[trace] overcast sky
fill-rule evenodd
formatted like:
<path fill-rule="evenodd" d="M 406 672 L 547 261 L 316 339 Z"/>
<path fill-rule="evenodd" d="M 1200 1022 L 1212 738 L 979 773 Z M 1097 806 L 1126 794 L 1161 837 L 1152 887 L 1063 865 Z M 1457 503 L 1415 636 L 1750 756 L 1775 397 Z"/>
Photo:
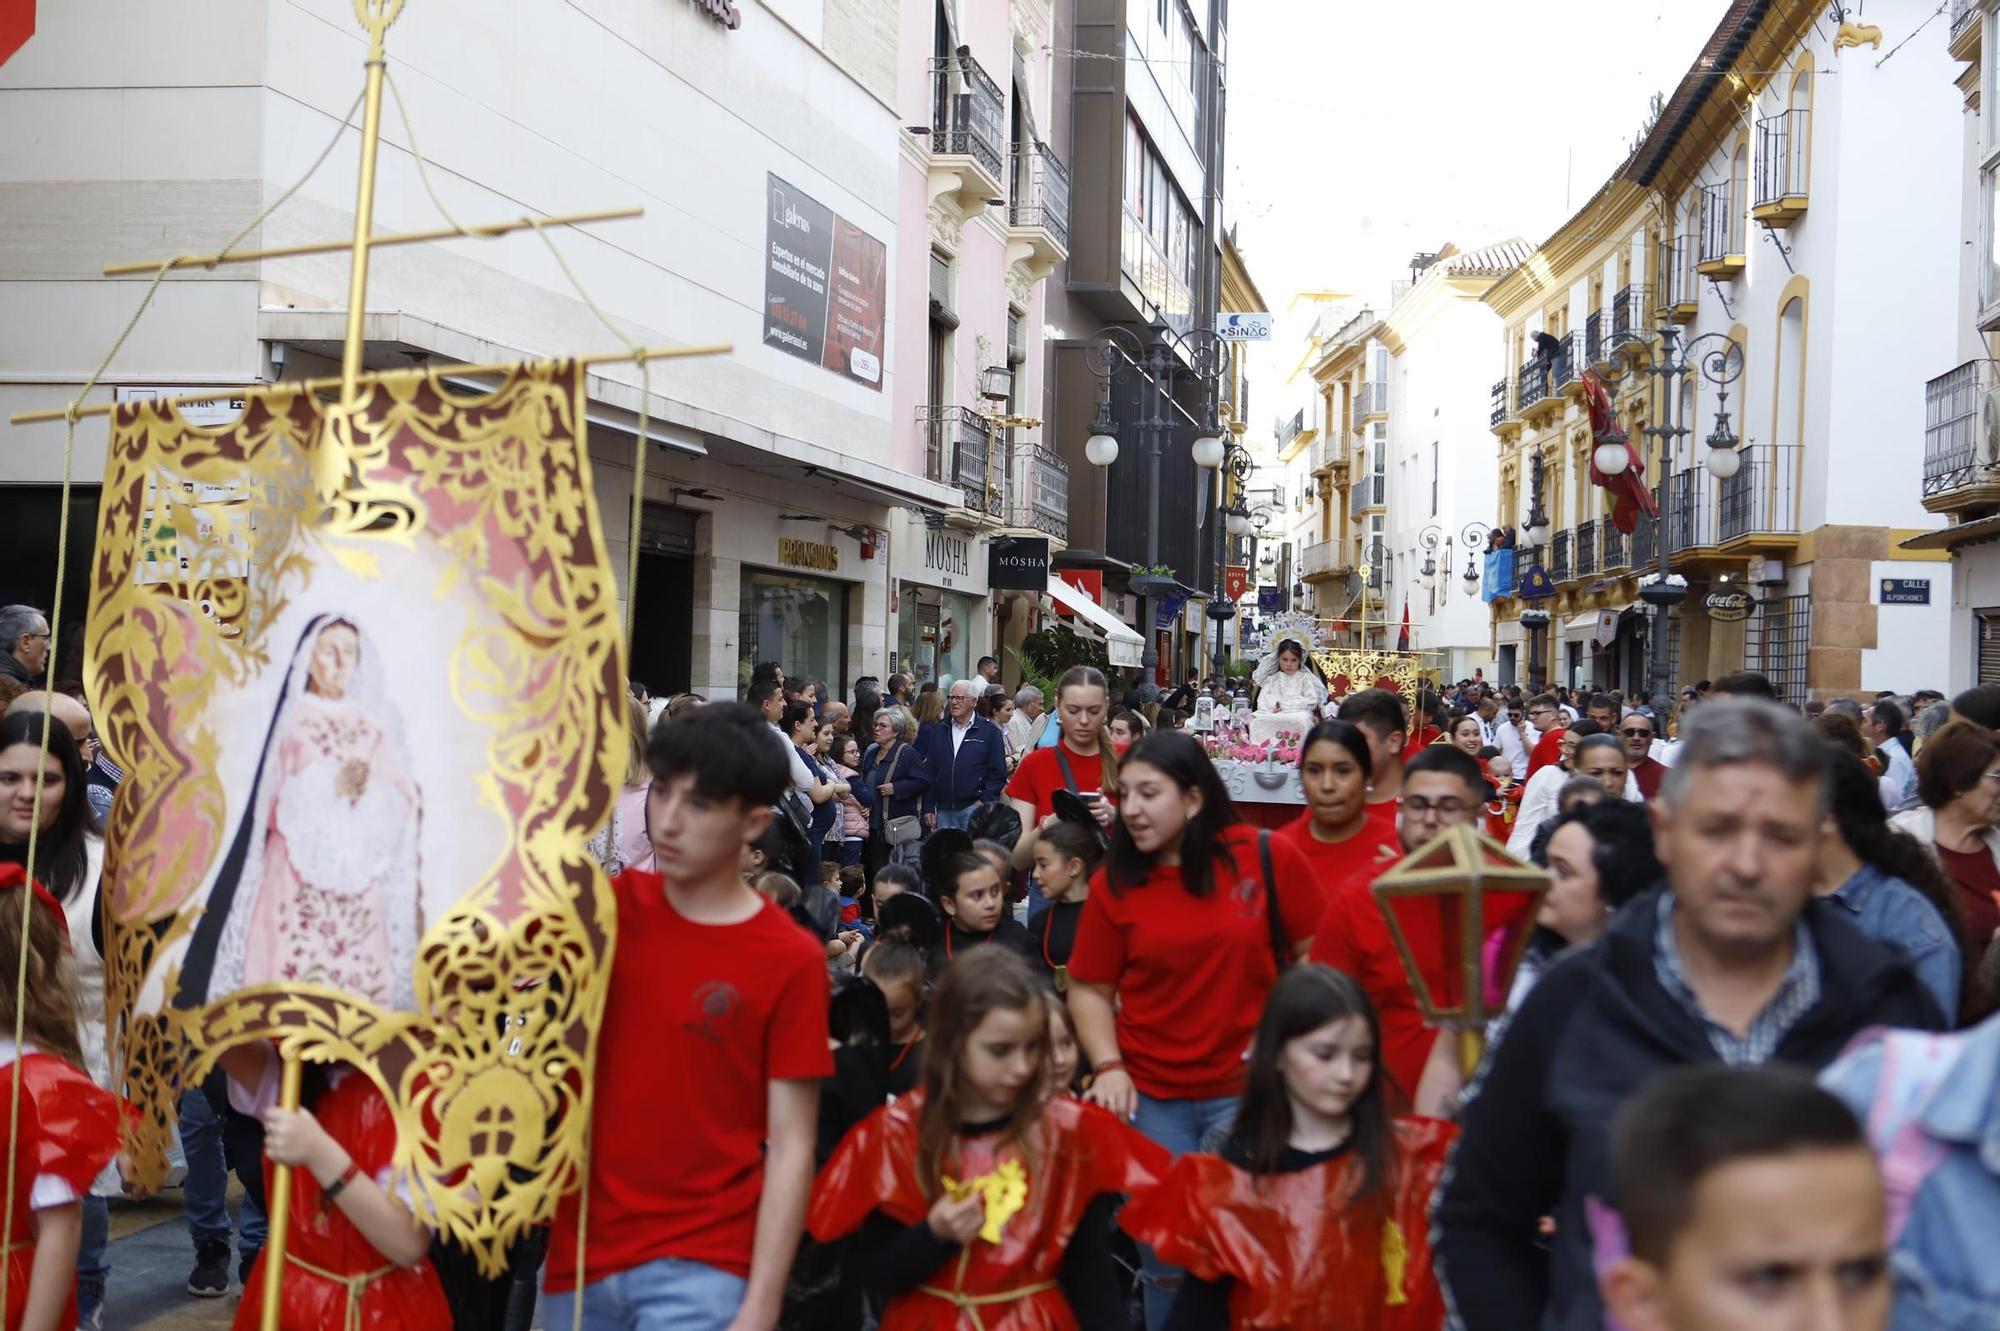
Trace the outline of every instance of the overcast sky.
<path fill-rule="evenodd" d="M 1670 94 L 1727 7 L 1727 0 L 1479 0 L 1393 0 L 1233 0 L 1227 53 L 1229 109 L 1225 206 L 1251 274 L 1280 320 L 1268 353 L 1259 416 L 1295 404 L 1296 390 L 1281 390 L 1271 366 L 1287 374 L 1298 359 L 1310 317 L 1281 318 L 1295 292 L 1332 288 L 1367 295 L 1384 292 L 1417 252 L 1436 250 L 1449 240 L 1465 250 L 1518 234 L 1537 244 L 1587 200 L 1627 154 L 1655 91 Z"/>

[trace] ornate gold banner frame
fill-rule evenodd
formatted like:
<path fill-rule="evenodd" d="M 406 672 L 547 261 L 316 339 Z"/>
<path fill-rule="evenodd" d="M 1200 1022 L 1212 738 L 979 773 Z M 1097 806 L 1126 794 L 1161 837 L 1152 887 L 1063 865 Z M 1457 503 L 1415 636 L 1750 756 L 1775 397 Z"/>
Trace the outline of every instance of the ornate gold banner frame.
<path fill-rule="evenodd" d="M 602 1012 L 615 916 L 608 884 L 583 843 L 607 819 L 628 747 L 617 598 L 595 506 L 584 432 L 582 363 L 550 360 L 513 367 L 489 394 L 450 388 L 444 370 L 364 376 L 352 404 L 327 404 L 295 384 L 255 391 L 233 425 L 198 428 L 161 402 L 122 403 L 114 417 L 91 587 L 85 668 L 105 748 L 126 773 L 107 832 L 107 1005 L 129 1093 L 144 1115 L 134 1157 L 142 1182 L 160 1184 L 176 1094 L 230 1045 L 270 1039 L 291 1059 L 343 1060 L 375 1079 L 397 1115 L 397 1170 L 424 1212 L 497 1274 L 506 1245 L 581 1179 L 594 1031 Z M 355 988 L 284 977 L 203 991 L 215 962 L 202 952 L 204 907 L 236 845 L 268 843 L 255 790 L 274 783 L 281 723 L 262 731 L 263 704 L 298 694 L 300 628 L 347 622 L 390 668 L 379 725 L 474 727 L 486 740 L 461 756 L 466 789 L 408 778 L 423 813 L 457 820 L 415 843 L 418 916 L 388 920 L 390 955 L 408 954 L 407 1007 L 358 997 Z M 445 833 L 480 847 L 462 882 L 435 851 Z M 392 634 L 449 643 L 434 655 Z"/>

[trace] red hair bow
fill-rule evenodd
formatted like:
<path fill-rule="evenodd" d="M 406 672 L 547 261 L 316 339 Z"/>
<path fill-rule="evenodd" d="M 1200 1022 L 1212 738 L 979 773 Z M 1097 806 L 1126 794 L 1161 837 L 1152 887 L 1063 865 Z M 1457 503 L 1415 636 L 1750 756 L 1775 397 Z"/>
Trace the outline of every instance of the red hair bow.
<path fill-rule="evenodd" d="M 61 904 L 40 881 L 28 881 L 24 866 L 16 864 L 0 864 L 0 890 L 10 890 L 20 888 L 25 883 L 31 886 L 34 895 L 51 911 L 62 926 L 65 943 L 67 948 L 68 930 L 66 912 Z"/>

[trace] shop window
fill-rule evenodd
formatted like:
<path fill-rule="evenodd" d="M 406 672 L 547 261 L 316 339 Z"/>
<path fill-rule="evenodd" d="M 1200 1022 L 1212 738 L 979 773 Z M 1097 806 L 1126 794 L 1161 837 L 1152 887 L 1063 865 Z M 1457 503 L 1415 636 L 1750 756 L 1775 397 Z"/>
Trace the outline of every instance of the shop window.
<path fill-rule="evenodd" d="M 837 696 L 844 696 L 848 689 L 846 667 L 849 585 L 839 582 L 746 567 L 742 570 L 739 612 L 739 687 L 745 687 L 756 662 L 778 661 L 788 677 L 819 679 Z"/>

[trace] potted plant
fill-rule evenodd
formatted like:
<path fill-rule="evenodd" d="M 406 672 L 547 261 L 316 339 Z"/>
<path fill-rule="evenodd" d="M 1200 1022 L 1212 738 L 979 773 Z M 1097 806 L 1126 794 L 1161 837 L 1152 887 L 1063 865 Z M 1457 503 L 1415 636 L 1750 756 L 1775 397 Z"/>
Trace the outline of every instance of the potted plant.
<path fill-rule="evenodd" d="M 1128 586 L 1135 595 L 1147 597 L 1158 597 L 1167 595 L 1179 589 L 1179 584 L 1172 567 L 1164 565 L 1136 565 L 1128 577 Z"/>

